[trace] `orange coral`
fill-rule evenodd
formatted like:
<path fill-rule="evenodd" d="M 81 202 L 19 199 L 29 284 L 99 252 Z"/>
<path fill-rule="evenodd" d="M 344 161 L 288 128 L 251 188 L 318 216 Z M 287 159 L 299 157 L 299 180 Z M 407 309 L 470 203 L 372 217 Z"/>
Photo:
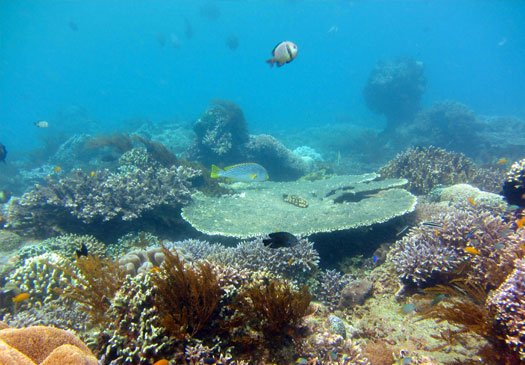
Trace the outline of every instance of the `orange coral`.
<path fill-rule="evenodd" d="M 40 326 L 36 326 L 19 329 L 7 328 L 0 331 L 0 364 L 35 365 L 35 364 L 46 365 L 97 365 L 97 360 L 83 342 L 75 336 L 67 331 L 52 327 Z"/>

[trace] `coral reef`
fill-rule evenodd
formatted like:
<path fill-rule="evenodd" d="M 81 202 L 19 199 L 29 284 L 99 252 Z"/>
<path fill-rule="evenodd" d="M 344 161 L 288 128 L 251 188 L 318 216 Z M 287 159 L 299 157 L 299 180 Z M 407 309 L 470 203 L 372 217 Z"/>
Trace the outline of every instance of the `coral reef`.
<path fill-rule="evenodd" d="M 349 283 L 343 288 L 339 302 L 337 307 L 341 308 L 350 309 L 358 305 L 362 305 L 369 296 L 371 295 L 373 287 L 373 283 L 367 279 L 361 279 L 359 280 L 355 280 Z"/>
<path fill-rule="evenodd" d="M 266 181 L 247 189 L 243 186 L 232 187 L 238 194 L 211 198 L 195 193 L 193 202 L 182 209 L 182 217 L 198 230 L 207 234 L 244 238 L 263 235 L 276 231 L 284 231 L 299 235 L 306 235 L 318 232 L 328 232 L 369 226 L 385 222 L 413 211 L 417 199 L 401 187 L 407 182 L 403 179 L 376 180 L 377 174 L 366 174 L 364 175 L 350 175 L 334 176 L 327 179 L 314 181 L 276 182 Z M 300 196 L 309 203 L 308 208 L 299 208 L 284 201 L 283 194 Z M 237 217 L 244 217 L 240 221 Z"/>
<path fill-rule="evenodd" d="M 389 258 L 394 264 L 402 282 L 408 285 L 426 286 L 448 281 L 459 276 L 468 278 L 469 282 L 479 285 L 483 288 L 492 289 L 497 288 L 513 267 L 512 261 L 520 252 L 524 234 L 520 231 L 514 233 L 511 223 L 506 223 L 500 218 L 487 211 L 468 211 L 456 209 L 446 212 L 437 214 L 433 218 L 431 226 L 422 223 L 415 227 L 411 228 L 407 235 L 393 245 Z"/>
<path fill-rule="evenodd" d="M 503 187 L 503 194 L 509 204 L 513 204 L 517 205 L 521 207 L 525 207 L 525 159 L 520 159 L 522 160 L 517 161 L 512 164 L 511 168 L 507 174 Z"/>
<path fill-rule="evenodd" d="M 84 343 L 67 331 L 51 327 L 37 326 L 19 329 L 11 328 L 7 328 L 0 330 L 0 363 L 11 364 L 14 362 L 19 365 L 97 365 L 98 361 Z"/>
<path fill-rule="evenodd" d="M 486 147 L 486 142 L 479 136 L 479 132 L 482 130 L 483 124 L 479 122 L 474 113 L 465 105 L 451 101 L 445 101 L 433 104 L 430 108 L 419 112 L 415 117 L 408 125 L 404 125 L 395 132 L 395 136 L 391 139 L 396 139 L 406 145 L 427 146 L 432 145 L 434 146 L 468 154 L 479 159 L 484 158 L 489 156 L 480 156 Z"/>
<path fill-rule="evenodd" d="M 335 270 L 324 270 L 319 272 L 316 278 L 316 285 L 312 289 L 315 299 L 321 302 L 331 311 L 335 310 L 338 306 L 341 299 L 341 293 L 348 283 L 350 283 L 351 279 L 349 275 L 343 274 Z"/>
<path fill-rule="evenodd" d="M 500 180 L 499 173 L 477 167 L 472 161 L 462 154 L 447 151 L 437 147 L 432 146 L 428 147 L 419 147 L 411 148 L 399 154 L 392 160 L 379 170 L 382 177 L 393 178 L 405 178 L 409 181 L 408 188 L 413 194 L 426 194 L 439 185 L 449 185 L 461 183 L 469 183 L 483 190 L 493 192 L 499 192 L 500 186 Z"/>
<path fill-rule="evenodd" d="M 88 173 L 81 170 L 74 170 L 69 174 L 57 180 L 53 177 L 49 177 L 45 185 L 37 185 L 19 200 L 15 200 L 9 207 L 8 226 L 11 230 L 44 234 L 62 230 L 63 226 L 77 226 L 81 223 L 90 224 L 118 220 L 128 221 L 140 218 L 142 214 L 164 206 L 179 206 L 188 202 L 191 198 L 191 180 L 200 173 L 197 170 L 183 166 L 174 166 L 167 168 L 153 163 L 143 169 L 133 165 L 123 165 L 114 173 L 104 170 Z"/>
<path fill-rule="evenodd" d="M 429 193 L 430 200 L 443 203 L 447 203 L 448 206 L 452 206 L 460 209 L 467 210 L 474 208 L 480 210 L 488 210 L 495 214 L 503 214 L 508 208 L 508 206 L 501 195 L 496 194 L 479 190 L 479 189 L 468 184 L 457 184 L 441 188 L 435 188 Z"/>
<path fill-rule="evenodd" d="M 251 135 L 248 142 L 244 145 L 243 158 L 248 161 L 252 161 L 260 164 L 266 168 L 272 181 L 288 181 L 295 180 L 305 174 L 309 171 L 309 166 L 308 162 L 288 149 L 280 142 L 275 138 L 269 135 L 263 134 L 259 135 Z"/>
<path fill-rule="evenodd" d="M 515 269 L 501 286 L 489 296 L 487 301 L 489 309 L 495 319 L 497 331 L 512 350 L 518 353 L 521 361 L 525 361 L 525 324 L 524 320 L 525 316 L 525 259 L 520 259 L 515 262 Z"/>
<path fill-rule="evenodd" d="M 195 123 L 193 127 L 196 135 L 196 139 L 193 145 L 190 149 L 190 158 L 200 161 L 206 165 L 215 164 L 220 162 L 226 165 L 241 162 L 241 150 L 243 146 L 249 139 L 247 127 L 242 110 L 234 102 L 223 100 L 216 100 Z"/>
<path fill-rule="evenodd" d="M 423 63 L 412 59 L 402 59 L 396 61 L 382 62 L 378 63 L 372 71 L 364 88 L 363 93 L 367 106 L 374 112 L 385 115 L 387 119 L 388 128 L 395 128 L 398 124 L 409 122 L 420 108 L 420 99 L 426 88 L 426 81 L 424 75 Z"/>

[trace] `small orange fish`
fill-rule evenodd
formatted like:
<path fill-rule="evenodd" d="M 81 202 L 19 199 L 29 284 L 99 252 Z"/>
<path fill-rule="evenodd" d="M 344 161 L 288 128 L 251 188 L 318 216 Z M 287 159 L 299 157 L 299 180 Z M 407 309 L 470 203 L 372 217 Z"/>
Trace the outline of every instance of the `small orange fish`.
<path fill-rule="evenodd" d="M 475 248 L 471 246 L 466 246 L 464 250 L 468 253 L 474 255 L 479 255 L 480 253 L 480 251 Z"/>
<path fill-rule="evenodd" d="M 516 221 L 517 230 L 518 229 L 520 229 L 524 227 L 525 225 L 525 217 L 522 217 Z"/>
<path fill-rule="evenodd" d="M 157 361 L 152 365 L 168 365 L 169 363 L 169 361 L 165 359 L 162 359 Z"/>
<path fill-rule="evenodd" d="M 501 158 L 497 160 L 496 164 L 499 165 L 504 165 L 508 163 L 508 159 L 506 158 Z"/>
<path fill-rule="evenodd" d="M 14 297 L 13 296 L 12 301 L 15 303 L 19 303 L 24 301 L 28 299 L 29 299 L 30 295 L 29 293 L 25 292 L 18 294 Z"/>
<path fill-rule="evenodd" d="M 474 207 L 475 205 L 476 207 L 476 203 L 475 200 L 471 197 L 469 197 L 471 196 L 467 197 L 467 200 L 470 205 Z"/>
<path fill-rule="evenodd" d="M 157 266 L 153 266 L 152 268 L 151 266 L 150 272 L 154 274 L 158 273 L 160 272 L 160 268 Z"/>
<path fill-rule="evenodd" d="M 58 165 L 54 167 L 53 170 L 54 173 L 60 173 L 62 170 L 61 166 Z"/>

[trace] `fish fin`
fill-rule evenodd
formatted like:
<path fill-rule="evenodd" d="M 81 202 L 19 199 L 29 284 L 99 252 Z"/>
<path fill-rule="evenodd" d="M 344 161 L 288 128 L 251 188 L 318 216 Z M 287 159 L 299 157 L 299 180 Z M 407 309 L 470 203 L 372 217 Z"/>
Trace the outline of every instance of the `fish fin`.
<path fill-rule="evenodd" d="M 268 66 L 273 67 L 276 61 L 274 58 L 272 58 L 265 61 L 270 65 Z"/>
<path fill-rule="evenodd" d="M 213 164 L 212 164 L 211 168 L 211 172 L 210 177 L 213 179 L 219 178 L 220 176 L 219 174 L 221 170 L 219 167 Z"/>

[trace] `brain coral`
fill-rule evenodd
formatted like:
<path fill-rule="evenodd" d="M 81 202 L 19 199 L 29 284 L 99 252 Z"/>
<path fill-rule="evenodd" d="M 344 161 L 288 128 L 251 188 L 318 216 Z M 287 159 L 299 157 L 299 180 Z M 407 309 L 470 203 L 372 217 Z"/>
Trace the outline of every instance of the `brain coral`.
<path fill-rule="evenodd" d="M 401 188 L 407 181 L 402 179 L 391 179 L 376 181 L 377 174 L 335 176 L 327 179 L 314 181 L 268 182 L 233 187 L 237 194 L 219 197 L 207 197 L 202 194 L 194 195 L 193 203 L 183 208 L 182 217 L 198 230 L 207 234 L 243 238 L 261 236 L 277 231 L 284 231 L 299 235 L 307 235 L 318 232 L 328 232 L 369 226 L 373 224 L 385 222 L 414 210 L 416 199 L 413 195 Z M 306 200 L 309 205 L 305 208 L 293 205 L 283 200 L 283 195 L 295 195 Z"/>
<path fill-rule="evenodd" d="M 98 361 L 92 354 L 85 344 L 72 334 L 64 330 L 58 329 L 51 327 L 36 326 L 20 329 L 8 328 L 0 330 L 0 363 L 4 364 L 33 365 L 37 364 L 44 365 L 97 365 Z"/>

